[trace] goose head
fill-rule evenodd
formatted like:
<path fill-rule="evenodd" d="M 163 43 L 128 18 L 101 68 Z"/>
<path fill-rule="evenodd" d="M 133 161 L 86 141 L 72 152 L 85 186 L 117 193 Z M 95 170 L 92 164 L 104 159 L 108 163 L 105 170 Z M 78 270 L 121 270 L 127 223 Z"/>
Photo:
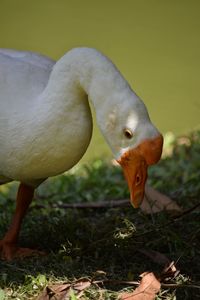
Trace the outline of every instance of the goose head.
<path fill-rule="evenodd" d="M 148 166 L 158 163 L 162 153 L 163 137 L 157 129 L 152 123 L 149 117 L 146 107 L 142 101 L 134 92 L 127 88 L 128 92 L 121 95 L 121 99 L 117 101 L 116 100 L 112 103 L 118 103 L 118 105 L 114 105 L 107 115 L 104 124 L 99 120 L 107 141 L 110 146 L 117 161 L 121 166 L 123 170 L 130 192 L 131 204 L 136 208 L 140 206 L 144 196 L 145 184 L 147 177 Z M 115 96 L 119 98 L 119 94 Z"/>

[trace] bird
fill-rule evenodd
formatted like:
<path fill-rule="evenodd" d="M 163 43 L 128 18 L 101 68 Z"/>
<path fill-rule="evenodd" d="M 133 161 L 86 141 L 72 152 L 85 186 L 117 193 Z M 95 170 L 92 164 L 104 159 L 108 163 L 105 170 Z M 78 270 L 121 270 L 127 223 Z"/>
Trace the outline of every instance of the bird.
<path fill-rule="evenodd" d="M 33 254 L 35 250 L 27 248 L 21 248 L 18 243 L 22 221 L 33 198 L 35 189 L 48 178 L 62 173 L 72 168 L 82 157 L 86 151 L 91 139 L 93 123 L 90 106 L 93 106 L 96 116 L 96 120 L 101 132 L 112 152 L 115 159 L 122 167 L 130 192 L 130 201 L 134 207 L 139 207 L 143 198 L 148 166 L 157 163 L 161 157 L 163 142 L 163 136 L 151 121 L 145 104 L 133 90 L 115 65 L 108 57 L 98 50 L 87 47 L 77 47 L 69 50 L 57 62 L 43 55 L 28 51 L 5 49 L 0 49 L 0 185 L 14 180 L 19 181 L 19 185 L 16 200 L 16 208 L 9 228 L 0 242 L 0 257 L 6 260 L 25 257 Z"/>

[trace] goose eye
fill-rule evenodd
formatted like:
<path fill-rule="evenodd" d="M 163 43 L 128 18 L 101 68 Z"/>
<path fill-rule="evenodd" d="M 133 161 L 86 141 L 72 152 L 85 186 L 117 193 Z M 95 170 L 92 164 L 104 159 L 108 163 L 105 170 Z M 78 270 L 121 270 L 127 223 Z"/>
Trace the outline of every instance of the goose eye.
<path fill-rule="evenodd" d="M 133 134 L 131 130 L 126 128 L 124 130 L 124 134 L 126 138 L 131 139 L 133 136 Z"/>

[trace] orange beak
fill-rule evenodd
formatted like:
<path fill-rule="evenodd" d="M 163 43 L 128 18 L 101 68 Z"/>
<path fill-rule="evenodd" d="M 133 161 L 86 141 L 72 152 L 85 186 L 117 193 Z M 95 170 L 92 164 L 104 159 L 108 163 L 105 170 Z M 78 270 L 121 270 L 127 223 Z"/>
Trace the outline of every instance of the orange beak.
<path fill-rule="evenodd" d="M 132 205 L 136 208 L 138 208 L 142 202 L 144 195 L 145 184 L 147 177 L 147 170 L 148 166 L 154 164 L 158 162 L 160 158 L 162 153 L 163 139 L 162 135 L 160 135 L 153 139 L 145 140 L 135 148 L 131 149 L 124 153 L 118 161 L 118 163 L 122 166 L 124 173 L 126 179 L 129 187 Z"/>

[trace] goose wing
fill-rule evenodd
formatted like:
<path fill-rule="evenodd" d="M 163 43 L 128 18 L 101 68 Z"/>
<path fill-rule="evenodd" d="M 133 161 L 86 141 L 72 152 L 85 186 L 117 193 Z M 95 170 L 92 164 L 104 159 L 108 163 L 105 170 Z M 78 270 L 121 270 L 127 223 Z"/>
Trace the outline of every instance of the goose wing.
<path fill-rule="evenodd" d="M 44 89 L 46 87 L 50 74 L 55 63 L 56 62 L 47 57 L 31 52 L 18 51 L 6 49 L 0 49 L 0 115 L 8 110 L 14 110 L 22 108 L 22 106 L 25 110 L 27 105 L 30 105 L 30 101 L 32 102 Z"/>

